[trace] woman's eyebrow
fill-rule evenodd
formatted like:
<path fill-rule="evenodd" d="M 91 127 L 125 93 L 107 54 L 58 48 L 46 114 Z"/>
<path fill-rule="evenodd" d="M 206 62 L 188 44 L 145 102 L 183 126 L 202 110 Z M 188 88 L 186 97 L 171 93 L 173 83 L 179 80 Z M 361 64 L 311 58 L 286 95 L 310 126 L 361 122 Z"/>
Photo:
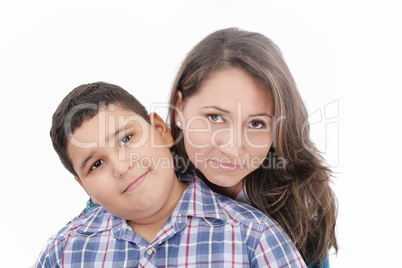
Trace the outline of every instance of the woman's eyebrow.
<path fill-rule="evenodd" d="M 210 108 L 218 110 L 224 113 L 225 113 L 229 114 L 230 112 L 229 111 L 222 108 L 218 106 L 213 105 L 211 106 L 203 106 L 202 108 L 206 109 L 210 109 Z M 272 119 L 273 117 L 274 116 L 267 113 L 259 113 L 257 114 L 252 114 L 248 116 L 249 118 L 253 117 L 264 116 L 268 117 Z"/>
<path fill-rule="evenodd" d="M 249 119 L 251 117 L 263 116 L 266 116 L 272 118 L 273 116 L 266 113 L 258 113 L 260 114 L 255 114 L 249 115 Z"/>
<path fill-rule="evenodd" d="M 218 106 L 204 106 L 201 108 L 211 108 L 216 109 L 220 111 L 225 113 L 229 113 L 229 111 L 222 108 Z"/>

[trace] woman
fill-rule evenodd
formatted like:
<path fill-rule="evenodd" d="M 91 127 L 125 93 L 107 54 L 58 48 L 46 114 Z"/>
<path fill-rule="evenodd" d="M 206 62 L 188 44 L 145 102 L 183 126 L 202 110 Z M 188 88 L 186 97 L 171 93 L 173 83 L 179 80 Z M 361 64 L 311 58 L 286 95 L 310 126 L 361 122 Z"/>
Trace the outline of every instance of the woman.
<path fill-rule="evenodd" d="M 250 204 L 274 218 L 286 231 L 307 263 L 313 267 L 318 265 L 329 267 L 327 253 L 330 248 L 338 249 L 335 231 L 337 209 L 336 198 L 329 185 L 331 173 L 309 136 L 308 117 L 305 107 L 297 90 L 295 82 L 277 46 L 269 39 L 261 34 L 230 28 L 212 33 L 195 46 L 185 59 L 179 71 L 171 93 L 170 104 L 176 108 L 170 111 L 170 124 L 175 143 L 172 149 L 176 160 L 177 169 L 182 172 L 192 169 L 215 191 Z"/>

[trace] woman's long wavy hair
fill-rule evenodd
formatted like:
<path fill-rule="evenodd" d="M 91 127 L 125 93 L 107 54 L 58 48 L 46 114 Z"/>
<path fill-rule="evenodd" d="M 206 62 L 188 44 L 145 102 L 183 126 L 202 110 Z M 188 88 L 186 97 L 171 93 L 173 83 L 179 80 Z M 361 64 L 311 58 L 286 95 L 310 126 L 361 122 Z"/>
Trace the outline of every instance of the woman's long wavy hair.
<path fill-rule="evenodd" d="M 310 139 L 309 134 L 308 114 L 298 91 L 294 80 L 286 64 L 278 47 L 268 38 L 258 33 L 229 28 L 217 31 L 208 36 L 192 49 L 185 59 L 178 73 L 171 92 L 170 103 L 173 107 L 177 102 L 177 93 L 181 90 L 183 102 L 197 91 L 204 80 L 217 70 L 234 67 L 240 68 L 246 71 L 272 95 L 275 109 L 274 124 L 274 142 L 263 164 L 253 172 L 246 176 L 244 181 L 249 199 L 252 205 L 273 218 L 284 228 L 305 260 L 310 264 L 325 260 L 328 250 L 333 247 L 337 253 L 338 247 L 335 231 L 337 212 L 337 205 L 336 198 L 330 187 L 331 171 Z M 170 125 L 175 142 L 171 152 L 184 161 L 176 161 L 177 167 L 181 172 L 187 169 L 195 169 L 202 178 L 207 179 L 190 162 L 185 150 L 182 130 L 177 127 L 174 121 L 175 109 L 171 109 L 169 113 Z"/>

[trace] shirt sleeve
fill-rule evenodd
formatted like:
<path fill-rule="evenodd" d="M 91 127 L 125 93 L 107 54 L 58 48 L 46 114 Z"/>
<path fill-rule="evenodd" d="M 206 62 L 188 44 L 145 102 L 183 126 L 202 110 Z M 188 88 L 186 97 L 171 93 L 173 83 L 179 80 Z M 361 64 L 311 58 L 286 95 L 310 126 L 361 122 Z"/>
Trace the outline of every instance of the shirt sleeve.
<path fill-rule="evenodd" d="M 274 226 L 275 227 L 266 227 L 261 234 L 260 238 L 256 244 L 254 254 L 250 261 L 251 267 L 307 267 L 303 259 L 295 247 L 290 239 L 283 230 Z"/>

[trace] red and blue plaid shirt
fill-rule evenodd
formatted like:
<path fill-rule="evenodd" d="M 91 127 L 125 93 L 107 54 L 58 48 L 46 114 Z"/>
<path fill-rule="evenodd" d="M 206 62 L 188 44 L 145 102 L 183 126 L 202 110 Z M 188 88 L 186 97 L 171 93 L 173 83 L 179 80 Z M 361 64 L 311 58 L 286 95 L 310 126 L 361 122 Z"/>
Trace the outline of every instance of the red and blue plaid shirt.
<path fill-rule="evenodd" d="M 306 267 L 302 258 L 288 236 L 278 224 L 256 209 L 213 192 L 199 179 L 192 173 L 180 175 L 182 181 L 187 180 L 181 176 L 187 176 L 191 183 L 185 191 L 171 216 L 150 244 L 134 232 L 123 219 L 114 216 L 100 207 L 67 225 L 48 241 L 37 262 L 36 267 Z"/>

